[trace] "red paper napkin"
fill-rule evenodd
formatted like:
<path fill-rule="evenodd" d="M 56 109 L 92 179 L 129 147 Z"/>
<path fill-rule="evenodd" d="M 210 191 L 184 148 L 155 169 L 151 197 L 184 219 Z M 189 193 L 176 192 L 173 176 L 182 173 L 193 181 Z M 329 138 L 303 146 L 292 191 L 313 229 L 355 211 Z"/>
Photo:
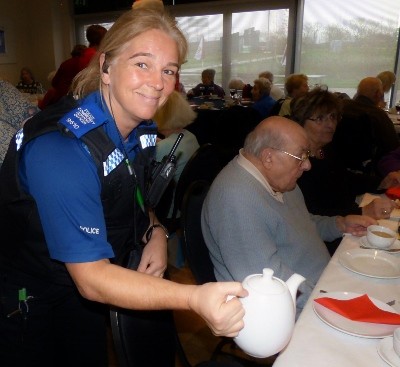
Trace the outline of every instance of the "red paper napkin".
<path fill-rule="evenodd" d="M 366 294 L 355 298 L 347 300 L 339 300 L 327 297 L 322 297 L 314 300 L 314 301 L 331 310 L 351 320 L 364 322 L 384 324 L 400 324 L 400 314 L 395 313 L 382 310 L 375 305 Z"/>
<path fill-rule="evenodd" d="M 393 200 L 400 199 L 400 186 L 397 186 L 389 188 L 386 191 L 386 195 L 391 199 Z"/>

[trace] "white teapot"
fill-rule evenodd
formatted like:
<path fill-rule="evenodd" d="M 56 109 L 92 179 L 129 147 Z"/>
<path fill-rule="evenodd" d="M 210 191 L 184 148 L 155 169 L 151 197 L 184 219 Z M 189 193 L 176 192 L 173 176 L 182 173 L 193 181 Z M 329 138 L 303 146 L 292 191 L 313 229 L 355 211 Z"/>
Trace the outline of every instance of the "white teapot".
<path fill-rule="evenodd" d="M 265 268 L 262 274 L 256 274 L 250 275 L 243 280 L 243 287 L 248 290 L 249 296 L 240 299 L 246 312 L 244 318 L 244 327 L 235 339 L 236 344 L 245 352 L 253 357 L 264 358 L 273 355 L 281 351 L 288 343 L 292 335 L 295 322 L 296 310 L 296 295 L 298 287 L 306 279 L 300 275 L 294 274 L 285 282 L 273 276 L 273 269 Z"/>

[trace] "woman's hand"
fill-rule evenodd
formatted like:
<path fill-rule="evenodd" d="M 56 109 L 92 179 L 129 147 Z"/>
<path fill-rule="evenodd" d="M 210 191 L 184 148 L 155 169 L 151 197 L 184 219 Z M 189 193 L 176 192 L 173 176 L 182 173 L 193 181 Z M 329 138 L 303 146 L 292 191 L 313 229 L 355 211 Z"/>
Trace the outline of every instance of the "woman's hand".
<path fill-rule="evenodd" d="M 362 214 L 369 216 L 376 219 L 386 219 L 390 218 L 390 214 L 394 208 L 398 208 L 398 204 L 394 201 L 384 196 L 383 197 L 374 199 L 374 200 L 362 208 Z"/>
<path fill-rule="evenodd" d="M 387 189 L 391 187 L 400 185 L 400 171 L 392 171 L 394 172 L 390 172 L 381 182 L 378 188 L 379 189 Z"/>
<path fill-rule="evenodd" d="M 195 287 L 188 301 L 190 309 L 191 309 L 204 319 L 214 335 L 220 336 L 235 337 L 244 326 L 243 317 L 245 312 L 241 302 L 237 297 L 245 297 L 249 293 L 242 287 L 241 283 L 235 282 L 214 282 Z M 227 296 L 235 296 L 228 301 Z"/>
<path fill-rule="evenodd" d="M 157 227 L 153 229 L 151 237 L 148 242 L 144 248 L 139 266 L 138 267 L 137 271 L 156 276 L 163 277 L 165 271 L 167 267 L 167 240 L 166 235 L 163 229 Z"/>

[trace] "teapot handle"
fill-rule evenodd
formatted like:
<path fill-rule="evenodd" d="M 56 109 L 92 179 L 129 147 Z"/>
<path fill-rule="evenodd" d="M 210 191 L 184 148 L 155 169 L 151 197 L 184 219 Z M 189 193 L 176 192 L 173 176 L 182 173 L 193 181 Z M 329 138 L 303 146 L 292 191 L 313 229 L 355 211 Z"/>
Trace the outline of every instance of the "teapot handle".
<path fill-rule="evenodd" d="M 233 299 L 234 298 L 236 298 L 236 296 L 232 295 L 228 295 L 226 299 L 226 303 Z"/>

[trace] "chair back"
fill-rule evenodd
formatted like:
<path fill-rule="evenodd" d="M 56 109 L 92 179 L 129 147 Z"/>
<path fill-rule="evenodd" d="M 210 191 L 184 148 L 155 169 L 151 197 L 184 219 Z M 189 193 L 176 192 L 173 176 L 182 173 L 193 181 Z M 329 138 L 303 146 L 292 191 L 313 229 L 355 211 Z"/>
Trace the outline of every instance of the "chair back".
<path fill-rule="evenodd" d="M 228 162 L 232 159 L 234 155 L 231 151 L 227 151 L 215 144 L 206 143 L 199 147 L 186 164 L 182 172 L 176 187 L 173 208 L 172 218 L 174 219 L 178 217 L 178 211 L 181 210 L 184 194 L 191 183 L 197 180 L 204 180 L 211 182 Z"/>
<path fill-rule="evenodd" d="M 112 334 L 119 367 L 143 367 L 152 366 L 175 367 L 176 355 L 181 360 L 184 367 L 189 366 L 179 340 L 172 311 L 168 310 L 158 311 L 143 311 L 122 309 L 113 307 L 110 311 L 110 318 Z M 133 249 L 124 261 L 122 265 L 130 269 L 136 270 L 141 257 L 141 251 Z"/>
<path fill-rule="evenodd" d="M 238 154 L 239 149 L 243 147 L 246 136 L 257 126 L 262 119 L 261 115 L 253 108 L 236 105 L 224 110 L 221 114 L 215 127 L 216 143 L 219 145 L 231 150 L 236 154 Z"/>
<path fill-rule="evenodd" d="M 285 100 L 285 98 L 280 98 L 282 99 L 277 100 L 270 111 L 269 115 L 271 116 L 275 116 L 279 115 L 279 113 L 281 109 L 282 105 Z"/>
<path fill-rule="evenodd" d="M 183 202 L 181 216 L 181 223 L 183 231 L 183 242 L 185 254 L 190 268 L 197 283 L 200 284 L 216 281 L 214 273 L 213 266 L 209 253 L 202 234 L 201 225 L 201 212 L 203 203 L 210 186 L 209 182 L 203 180 L 199 180 L 191 183 L 186 191 Z"/>

